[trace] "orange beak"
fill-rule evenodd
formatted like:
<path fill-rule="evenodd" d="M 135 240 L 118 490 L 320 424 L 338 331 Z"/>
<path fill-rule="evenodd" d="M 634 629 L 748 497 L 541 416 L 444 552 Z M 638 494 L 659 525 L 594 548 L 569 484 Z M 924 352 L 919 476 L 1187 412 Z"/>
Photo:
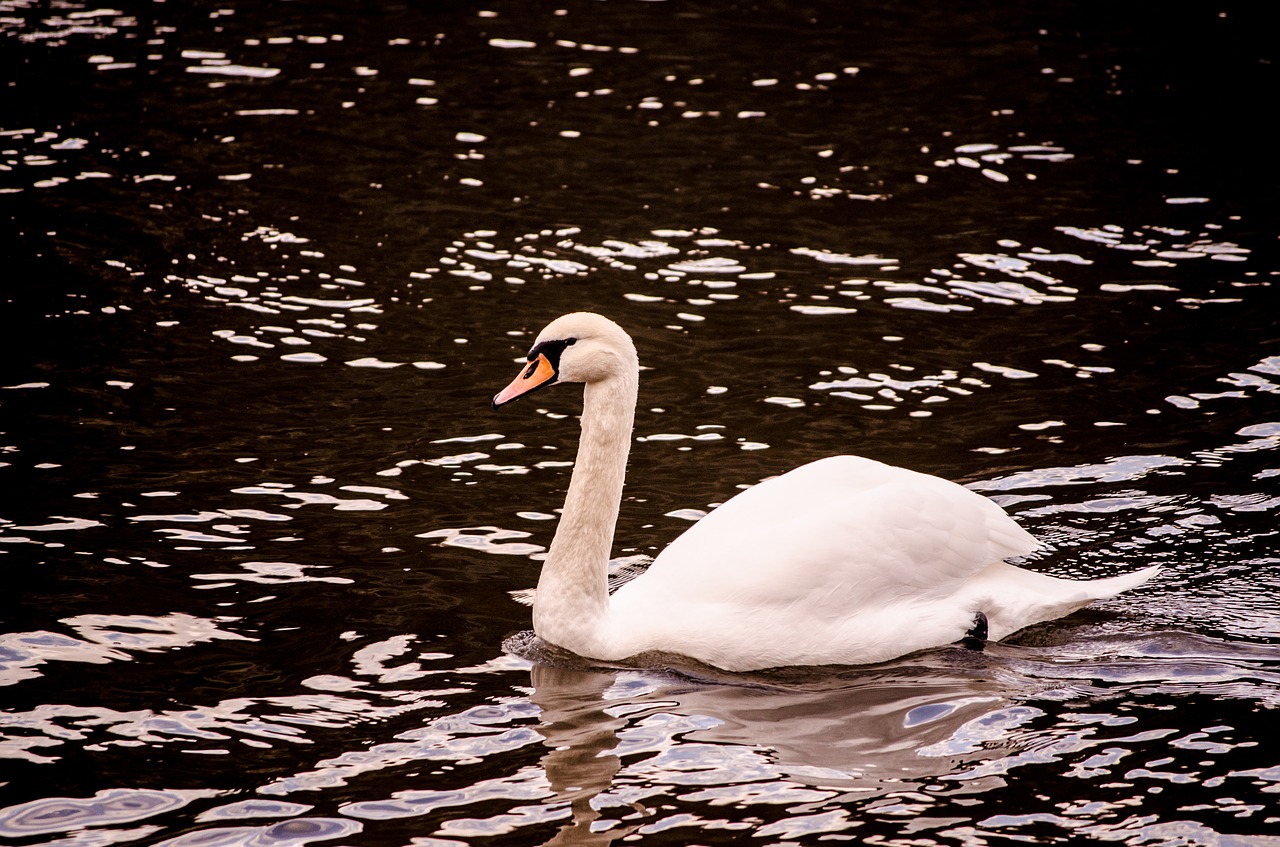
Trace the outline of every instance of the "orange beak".
<path fill-rule="evenodd" d="M 540 353 L 534 360 L 530 361 L 520 373 L 510 384 L 494 397 L 492 402 L 494 409 L 504 405 L 552 382 L 557 375 L 555 369 L 546 356 Z"/>

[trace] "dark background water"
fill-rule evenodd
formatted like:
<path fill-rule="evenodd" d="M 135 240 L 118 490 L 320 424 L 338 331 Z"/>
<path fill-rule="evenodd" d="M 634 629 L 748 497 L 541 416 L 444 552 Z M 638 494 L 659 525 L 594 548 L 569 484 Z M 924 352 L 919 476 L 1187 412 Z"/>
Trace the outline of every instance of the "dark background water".
<path fill-rule="evenodd" d="M 632 2 L 368 4 L 128 2 L 104 6 L 0 0 L 0 318 L 0 564 L 9 587 L 0 603 L 0 834 L 14 844 L 439 844 L 817 842 L 986 844 L 1025 838 L 1158 844 L 1279 843 L 1280 759 L 1270 729 L 1280 697 L 1277 540 L 1280 352 L 1275 156 L 1276 47 L 1261 13 L 1244 4 L 739 4 Z M 1032 565 L 1061 575 L 1100 576 L 1159 562 L 1168 568 L 1152 586 L 977 654 L 943 649 L 882 666 L 709 680 L 670 673 L 559 667 L 505 654 L 502 641 L 529 623 L 508 592 L 532 587 L 570 471 L 579 399 L 568 389 L 494 413 L 487 402 L 540 327 L 560 312 L 601 310 L 633 332 L 645 369 L 617 554 L 652 553 L 737 488 L 819 456 L 851 451 L 962 481 L 995 498 L 1054 548 Z"/>

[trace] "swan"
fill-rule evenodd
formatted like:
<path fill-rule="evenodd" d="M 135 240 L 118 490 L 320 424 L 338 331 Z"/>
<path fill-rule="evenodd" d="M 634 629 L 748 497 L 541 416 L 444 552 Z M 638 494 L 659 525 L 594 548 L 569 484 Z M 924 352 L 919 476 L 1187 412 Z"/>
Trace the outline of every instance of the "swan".
<path fill-rule="evenodd" d="M 516 378 L 492 399 L 494 409 L 556 383 L 584 383 L 580 442 L 562 513 L 533 597 L 533 631 L 543 641 L 587 659 L 616 663 L 650 654 L 672 654 L 732 672 L 794 666 L 867 664 L 965 640 L 999 640 L 1029 625 L 1061 616 L 1144 583 L 1161 569 L 1157 566 L 1110 578 L 1087 581 L 1061 579 L 1022 569 L 1004 560 L 1028 554 L 1041 545 L 994 502 L 951 481 L 848 454 L 820 459 L 743 491 L 708 514 L 663 550 L 644 573 L 609 594 L 607 570 L 624 482 L 638 391 L 639 363 L 632 339 L 618 324 L 596 313 L 578 312 L 559 317 L 540 332 Z"/>

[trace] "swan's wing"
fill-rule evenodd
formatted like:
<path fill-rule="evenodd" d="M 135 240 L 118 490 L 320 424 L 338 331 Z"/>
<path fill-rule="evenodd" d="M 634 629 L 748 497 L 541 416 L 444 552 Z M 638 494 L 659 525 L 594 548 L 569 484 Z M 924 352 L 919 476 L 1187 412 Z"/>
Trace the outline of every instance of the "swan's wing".
<path fill-rule="evenodd" d="M 904 599 L 948 596 L 989 563 L 1031 552 L 1039 543 L 990 500 L 949 481 L 856 457 L 841 456 L 821 460 L 755 486 L 727 502 L 689 529 L 657 558 L 645 577 L 625 587 L 616 598 L 641 600 L 640 594 L 667 595 L 675 602 L 729 603 L 745 608 L 805 603 L 812 611 L 844 615 L 859 607 L 878 607 Z"/>
<path fill-rule="evenodd" d="M 611 595 L 628 583 L 645 573 L 653 561 L 652 557 L 643 553 L 611 559 L 608 566 L 608 590 Z"/>
<path fill-rule="evenodd" d="M 608 590 L 611 595 L 621 587 L 646 572 L 653 559 L 645 554 L 637 554 L 611 559 L 608 566 Z M 536 588 L 526 588 L 509 591 L 508 594 L 518 603 L 528 606 L 533 606 L 536 595 Z"/>

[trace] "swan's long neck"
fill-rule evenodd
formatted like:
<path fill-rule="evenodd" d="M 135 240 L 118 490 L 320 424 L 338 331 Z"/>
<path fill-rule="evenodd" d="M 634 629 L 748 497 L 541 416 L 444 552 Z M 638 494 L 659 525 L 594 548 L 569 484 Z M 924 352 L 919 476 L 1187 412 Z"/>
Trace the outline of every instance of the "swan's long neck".
<path fill-rule="evenodd" d="M 608 659 L 607 631 L 608 613 L 607 569 L 619 510 L 632 433 L 638 386 L 638 368 L 631 362 L 629 368 L 602 381 L 586 384 L 579 448 L 560 522 L 540 575 L 533 611 L 534 630 L 542 639 L 580 655 Z"/>

